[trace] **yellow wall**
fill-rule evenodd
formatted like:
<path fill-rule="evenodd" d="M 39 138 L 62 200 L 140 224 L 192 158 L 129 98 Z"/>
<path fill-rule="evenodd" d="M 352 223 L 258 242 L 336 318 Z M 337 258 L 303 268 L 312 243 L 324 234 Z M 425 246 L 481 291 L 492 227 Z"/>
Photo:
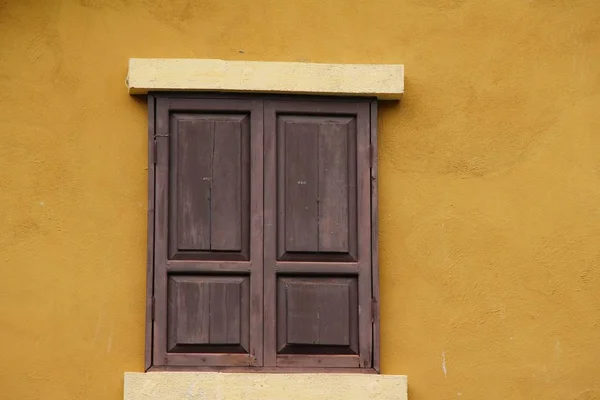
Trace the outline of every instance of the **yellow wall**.
<path fill-rule="evenodd" d="M 123 372 L 143 369 L 146 206 L 146 107 L 143 100 L 128 96 L 124 82 L 128 57 L 176 57 L 345 63 L 405 63 L 407 70 L 406 93 L 401 104 L 383 104 L 380 120 L 380 160 L 382 372 L 409 375 L 409 399 L 599 399 L 600 395 L 600 4 L 597 0 L 325 0 L 171 1 L 129 0 L 3 0 L 0 9 L 0 399 L 119 399 L 123 392 Z"/>

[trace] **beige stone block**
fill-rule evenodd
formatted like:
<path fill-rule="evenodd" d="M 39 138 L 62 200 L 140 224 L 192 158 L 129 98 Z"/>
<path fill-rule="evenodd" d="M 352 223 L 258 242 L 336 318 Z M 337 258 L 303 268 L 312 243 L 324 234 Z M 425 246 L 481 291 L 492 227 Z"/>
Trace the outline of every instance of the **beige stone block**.
<path fill-rule="evenodd" d="M 327 95 L 376 97 L 380 99 L 400 99 L 404 90 L 404 65 L 362 64 L 329 64 L 286 62 L 229 61 L 211 59 L 151 59 L 131 58 L 129 62 L 127 84 L 130 94 L 145 94 L 149 91 L 208 91 Z"/>
<path fill-rule="evenodd" d="M 310 374 L 246 373 L 175 372 L 152 372 L 148 373 L 125 373 L 124 400 L 178 400 L 182 399 L 193 400 L 351 400 L 407 400 L 407 376 L 364 374 L 340 374 L 330 373 Z"/>

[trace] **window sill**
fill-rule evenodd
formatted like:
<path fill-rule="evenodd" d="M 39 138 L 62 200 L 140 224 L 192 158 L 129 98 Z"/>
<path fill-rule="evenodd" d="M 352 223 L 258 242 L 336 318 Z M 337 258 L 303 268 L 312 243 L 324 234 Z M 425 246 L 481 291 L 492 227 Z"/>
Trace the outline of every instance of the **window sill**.
<path fill-rule="evenodd" d="M 124 400 L 173 400 L 177 399 L 228 400 L 260 399 L 287 400 L 361 400 L 365 399 L 384 400 L 407 400 L 407 377 L 398 375 L 354 374 L 323 373 L 319 374 L 286 374 L 240 373 L 188 372 L 150 372 L 148 373 L 125 373 L 124 388 Z"/>

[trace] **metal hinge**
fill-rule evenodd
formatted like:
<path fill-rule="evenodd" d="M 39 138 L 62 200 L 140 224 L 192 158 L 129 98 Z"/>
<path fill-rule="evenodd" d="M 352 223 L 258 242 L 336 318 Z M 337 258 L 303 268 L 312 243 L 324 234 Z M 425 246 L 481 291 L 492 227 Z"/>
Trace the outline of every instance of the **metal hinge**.
<path fill-rule="evenodd" d="M 376 299 L 372 298 L 371 301 L 371 322 L 374 323 L 376 318 L 377 308 L 377 303 Z"/>
<path fill-rule="evenodd" d="M 153 322 L 155 319 L 155 298 L 153 295 L 151 305 L 151 316 Z"/>

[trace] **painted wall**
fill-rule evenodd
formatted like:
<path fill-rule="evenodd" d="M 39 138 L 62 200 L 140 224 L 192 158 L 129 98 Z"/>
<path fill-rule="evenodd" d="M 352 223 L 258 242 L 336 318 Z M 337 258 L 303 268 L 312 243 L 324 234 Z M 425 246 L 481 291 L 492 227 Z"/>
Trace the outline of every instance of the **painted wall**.
<path fill-rule="evenodd" d="M 407 70 L 406 95 L 401 104 L 383 104 L 380 119 L 380 158 L 382 369 L 386 374 L 408 374 L 410 400 L 441 399 L 600 399 L 600 26 L 600 3 L 596 0 L 361 0 L 152 1 L 148 0 L 4 0 L 0 2 L 0 338 L 0 398 L 5 399 L 119 399 L 123 392 L 123 372 L 143 369 L 146 207 L 146 106 L 144 100 L 128 96 L 124 82 L 128 57 L 183 57 L 347 63 L 405 63 Z"/>

